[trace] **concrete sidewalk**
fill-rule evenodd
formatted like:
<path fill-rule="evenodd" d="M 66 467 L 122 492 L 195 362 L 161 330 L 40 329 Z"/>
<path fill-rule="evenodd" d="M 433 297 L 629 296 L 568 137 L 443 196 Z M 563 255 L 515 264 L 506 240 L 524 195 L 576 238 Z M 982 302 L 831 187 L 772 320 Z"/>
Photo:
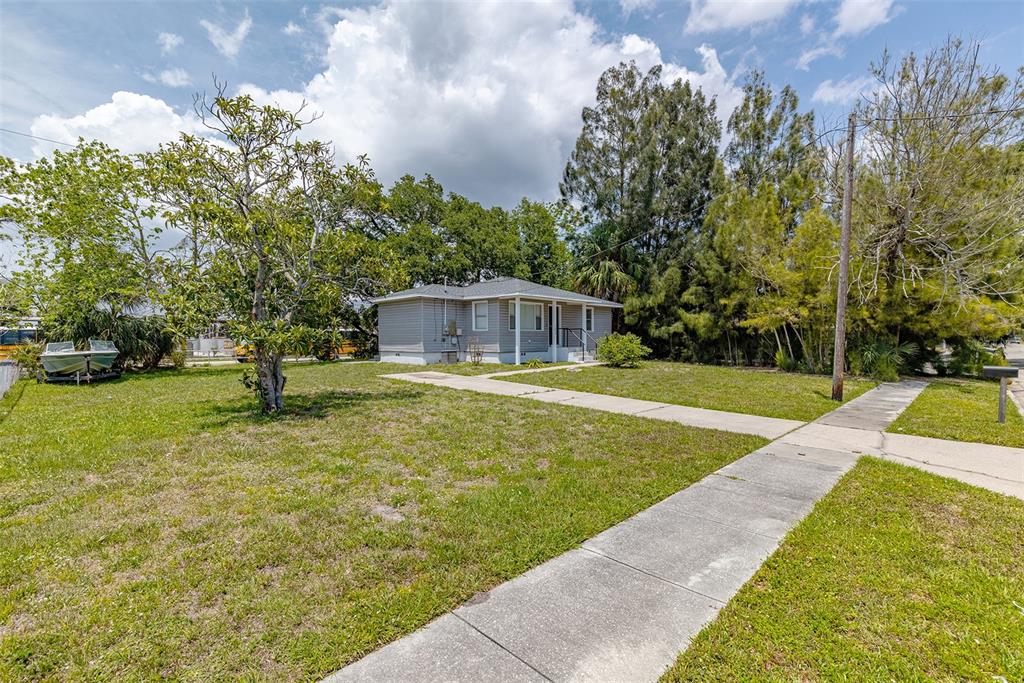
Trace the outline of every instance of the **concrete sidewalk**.
<path fill-rule="evenodd" d="M 672 404 L 502 381 L 488 377 L 456 375 L 431 371 L 382 375 L 387 378 L 498 395 L 519 397 L 548 402 L 675 422 L 683 425 L 755 435 L 773 439 L 806 424 L 800 421 L 688 407 Z"/>
<path fill-rule="evenodd" d="M 857 461 L 859 453 L 840 442 L 831 447 L 805 446 L 778 440 L 740 459 L 563 554 L 477 597 L 422 629 L 371 654 L 328 678 L 335 683 L 346 681 L 654 681 L 772 553 L 789 530 L 809 513 L 813 506 Z M 884 426 L 921 391 L 917 386 L 881 385 L 854 411 L 873 426 Z M 811 427 L 855 431 L 847 427 L 813 424 L 790 433 L 795 438 Z M 505 384 L 530 390 L 531 386 L 496 382 L 499 392 L 512 392 Z M 486 391 L 489 385 L 473 382 L 474 390 Z"/>

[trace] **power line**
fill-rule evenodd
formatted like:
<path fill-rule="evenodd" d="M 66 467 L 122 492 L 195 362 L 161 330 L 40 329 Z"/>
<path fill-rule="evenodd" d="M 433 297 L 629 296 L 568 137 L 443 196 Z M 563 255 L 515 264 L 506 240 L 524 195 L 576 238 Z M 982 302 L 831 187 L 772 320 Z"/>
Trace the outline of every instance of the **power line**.
<path fill-rule="evenodd" d="M 977 116 L 1001 114 L 1010 114 L 1024 111 L 1024 106 L 1005 109 L 997 109 L 977 111 L 972 112 L 941 114 L 921 116 L 874 117 L 863 122 L 860 126 L 867 126 L 870 122 L 897 121 L 918 121 L 942 119 L 956 119 Z"/>
<path fill-rule="evenodd" d="M 33 135 L 5 128 L 0 128 L 0 131 L 24 137 L 30 138 L 55 144 L 63 145 L 69 147 L 75 147 L 76 145 L 43 137 Z"/>

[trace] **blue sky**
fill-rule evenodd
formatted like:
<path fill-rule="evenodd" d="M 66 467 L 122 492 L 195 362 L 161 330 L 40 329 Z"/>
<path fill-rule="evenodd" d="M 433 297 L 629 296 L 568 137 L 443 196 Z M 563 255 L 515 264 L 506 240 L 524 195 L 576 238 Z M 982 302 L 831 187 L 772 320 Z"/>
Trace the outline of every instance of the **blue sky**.
<path fill-rule="evenodd" d="M 763 68 L 773 86 L 795 85 L 804 109 L 813 108 L 823 120 L 839 121 L 868 82 L 868 66 L 886 47 L 897 55 L 938 45 L 951 33 L 982 40 L 982 60 L 1011 73 L 1024 63 L 1024 2 L 916 2 L 885 0 L 655 3 L 648 0 L 563 3 L 423 3 L 331 5 L 269 2 L 123 2 L 0 3 L 0 127 L 66 142 L 94 136 L 129 152 L 151 149 L 180 130 L 202 131 L 190 110 L 194 92 L 211 87 L 211 74 L 260 99 L 294 107 L 304 99 L 324 115 L 308 132 L 335 143 L 340 161 L 365 152 L 386 184 L 404 173 L 433 173 L 447 188 L 483 202 L 511 205 L 524 195 L 543 200 L 556 198 L 558 179 L 579 129 L 580 108 L 592 102 L 596 78 L 606 67 L 628 58 L 645 67 L 662 62 L 668 76 L 685 78 L 717 97 L 723 119 L 736 104 L 744 74 L 751 68 Z M 53 150 L 52 144 L 0 131 L 0 153 L 26 161 Z"/>

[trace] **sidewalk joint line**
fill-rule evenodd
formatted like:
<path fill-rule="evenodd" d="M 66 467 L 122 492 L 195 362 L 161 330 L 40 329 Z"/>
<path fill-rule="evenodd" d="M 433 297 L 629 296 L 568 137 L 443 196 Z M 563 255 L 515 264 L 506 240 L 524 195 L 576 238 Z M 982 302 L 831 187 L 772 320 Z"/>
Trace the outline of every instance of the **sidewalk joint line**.
<path fill-rule="evenodd" d="M 512 651 L 454 611 L 449 614 L 451 614 L 488 640 L 536 673 L 546 681 L 553 683 L 553 679 L 549 677 L 535 667 L 527 661 Z"/>
<path fill-rule="evenodd" d="M 640 568 L 596 550 L 581 544 L 580 548 L 588 552 L 616 563 L 642 574 L 649 576 L 663 582 L 713 601 L 719 605 L 724 606 L 726 602 L 683 585 L 676 582 Z"/>

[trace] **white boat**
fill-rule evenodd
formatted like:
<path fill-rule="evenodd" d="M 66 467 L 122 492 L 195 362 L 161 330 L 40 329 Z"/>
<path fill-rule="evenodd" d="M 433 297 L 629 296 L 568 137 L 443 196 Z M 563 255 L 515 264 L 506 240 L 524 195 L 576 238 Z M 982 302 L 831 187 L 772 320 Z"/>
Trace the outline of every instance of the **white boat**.
<path fill-rule="evenodd" d="M 89 339 L 90 353 L 89 364 L 91 369 L 105 371 L 111 368 L 118 354 L 118 350 L 112 341 Z"/>
<path fill-rule="evenodd" d="M 75 349 L 73 341 L 48 343 L 44 352 L 40 358 L 47 375 L 66 376 L 79 374 L 90 375 L 94 372 L 104 372 L 111 368 L 118 354 L 117 350 L 113 342 L 102 340 L 89 340 L 90 347 L 89 351 L 79 351 Z"/>

